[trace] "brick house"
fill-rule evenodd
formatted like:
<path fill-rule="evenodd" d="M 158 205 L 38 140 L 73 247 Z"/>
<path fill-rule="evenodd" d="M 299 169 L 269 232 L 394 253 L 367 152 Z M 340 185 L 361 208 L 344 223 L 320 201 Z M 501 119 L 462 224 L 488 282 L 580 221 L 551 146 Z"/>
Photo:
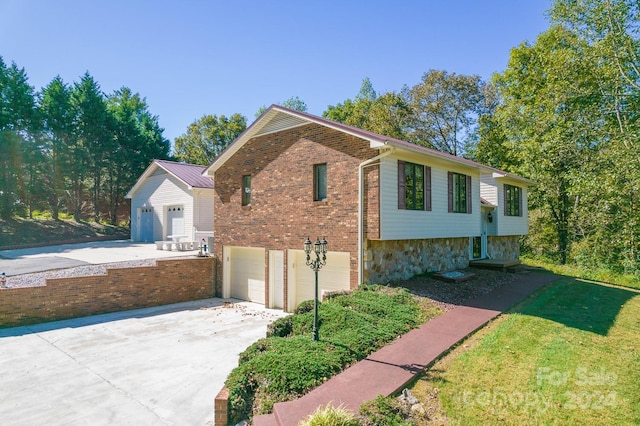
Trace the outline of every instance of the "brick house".
<path fill-rule="evenodd" d="M 519 236 L 527 233 L 527 188 L 533 181 L 465 159 L 300 112 L 272 105 L 202 173 L 214 179 L 214 255 L 219 258 L 216 291 L 219 296 L 240 298 L 291 311 L 302 301 L 314 298 L 314 273 L 305 263 L 303 244 L 308 235 L 312 241 L 325 235 L 329 245 L 326 265 L 319 273 L 320 292 L 353 288 L 362 282 L 383 283 L 430 271 L 441 271 L 467 267 L 470 260 L 488 257 L 517 260 L 519 256 Z"/>

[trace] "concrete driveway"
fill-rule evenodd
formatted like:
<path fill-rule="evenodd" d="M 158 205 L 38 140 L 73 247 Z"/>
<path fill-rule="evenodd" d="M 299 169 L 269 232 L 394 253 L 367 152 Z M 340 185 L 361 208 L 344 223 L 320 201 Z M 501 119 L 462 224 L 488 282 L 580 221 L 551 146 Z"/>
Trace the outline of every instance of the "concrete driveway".
<path fill-rule="evenodd" d="M 284 315 L 283 311 L 266 309 L 261 305 L 233 300 L 209 299 L 192 302 L 0 330 L 0 424 L 10 425 L 213 425 L 213 403 L 228 374 L 237 364 L 237 355 L 252 343 L 265 335 L 267 324 Z"/>
<path fill-rule="evenodd" d="M 187 256 L 194 256 L 198 250 L 188 251 L 173 251 L 157 250 L 154 243 L 135 243 L 128 240 L 117 240 L 115 241 L 103 241 L 73 244 L 58 245 L 24 249 L 0 250 L 0 272 L 4 272 L 9 276 L 92 264 L 101 264 L 137 260 Z"/>

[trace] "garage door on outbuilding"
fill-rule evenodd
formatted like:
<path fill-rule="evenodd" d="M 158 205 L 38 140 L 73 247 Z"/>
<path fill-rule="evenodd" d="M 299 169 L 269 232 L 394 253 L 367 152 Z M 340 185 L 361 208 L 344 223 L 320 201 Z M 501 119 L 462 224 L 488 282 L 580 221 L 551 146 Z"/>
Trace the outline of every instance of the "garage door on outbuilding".
<path fill-rule="evenodd" d="M 310 267 L 306 265 L 306 253 L 302 250 L 288 250 L 289 268 L 288 280 L 289 286 L 289 310 L 291 311 L 302 302 L 306 300 L 314 299 L 315 287 L 315 273 Z M 327 254 L 326 265 L 319 271 L 318 286 L 319 298 L 322 298 L 323 293 L 328 292 L 346 290 L 350 290 L 350 253 L 346 252 L 331 252 Z"/>
<path fill-rule="evenodd" d="M 223 272 L 223 296 L 265 304 L 265 248 L 235 247 L 224 246 L 223 251 L 224 263 Z"/>

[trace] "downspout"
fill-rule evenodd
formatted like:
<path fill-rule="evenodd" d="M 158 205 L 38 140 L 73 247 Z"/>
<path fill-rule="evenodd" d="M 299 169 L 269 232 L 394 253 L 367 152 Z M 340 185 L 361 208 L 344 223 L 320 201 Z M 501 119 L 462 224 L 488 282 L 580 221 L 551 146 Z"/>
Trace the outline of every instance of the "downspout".
<path fill-rule="evenodd" d="M 391 148 L 377 156 L 367 160 L 359 164 L 359 181 L 358 214 L 358 282 L 360 285 L 363 281 L 364 261 L 363 242 L 364 238 L 363 231 L 363 217 L 364 211 L 363 203 L 364 191 L 363 172 L 364 168 L 372 165 L 383 158 L 388 156 L 395 152 L 395 148 Z M 379 189 L 380 191 L 381 180 L 380 178 L 379 185 Z"/>

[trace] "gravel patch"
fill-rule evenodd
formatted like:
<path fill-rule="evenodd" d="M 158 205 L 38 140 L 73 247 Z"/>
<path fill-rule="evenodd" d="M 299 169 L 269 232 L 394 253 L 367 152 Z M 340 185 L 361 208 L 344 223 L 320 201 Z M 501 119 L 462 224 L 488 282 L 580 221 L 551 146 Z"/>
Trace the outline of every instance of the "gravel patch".
<path fill-rule="evenodd" d="M 429 275 L 420 275 L 407 280 L 397 281 L 389 284 L 395 287 L 402 287 L 407 289 L 416 296 L 426 298 L 441 308 L 446 312 L 451 310 L 467 301 L 488 293 L 497 288 L 514 281 L 519 278 L 519 274 L 485 269 L 473 268 L 468 268 L 461 271 L 475 274 L 475 276 L 469 280 L 458 282 L 447 282 L 435 279 Z"/>
<path fill-rule="evenodd" d="M 63 278 L 83 276 L 104 275 L 107 273 L 107 268 L 111 269 L 116 268 L 127 268 L 145 266 L 154 266 L 156 263 L 156 259 L 143 259 L 139 260 L 127 261 L 93 265 L 86 265 L 70 268 L 53 270 L 42 272 L 10 276 L 7 277 L 7 288 L 17 288 L 45 286 L 47 278 Z"/>

